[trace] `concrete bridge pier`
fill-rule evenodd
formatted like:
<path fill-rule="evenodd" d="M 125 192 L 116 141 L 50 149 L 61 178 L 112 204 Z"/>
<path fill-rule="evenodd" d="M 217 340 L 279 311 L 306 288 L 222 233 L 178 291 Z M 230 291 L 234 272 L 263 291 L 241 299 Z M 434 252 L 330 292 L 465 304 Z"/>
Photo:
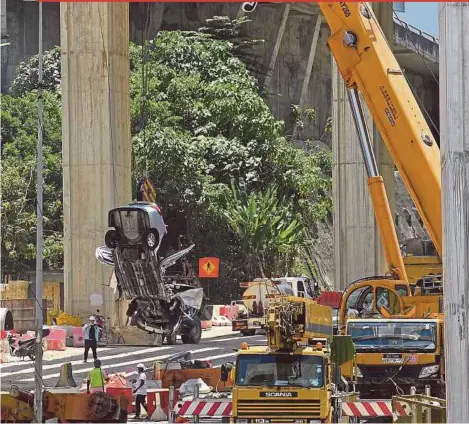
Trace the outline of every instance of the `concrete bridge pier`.
<path fill-rule="evenodd" d="M 99 308 L 105 316 L 113 316 L 115 303 L 113 293 L 107 286 L 113 269 L 101 265 L 95 258 L 95 248 L 104 244 L 104 235 L 107 228 L 107 213 L 109 209 L 131 200 L 131 152 L 129 106 L 129 3 L 100 3 L 89 2 L 85 3 L 60 3 L 62 63 L 63 139 L 64 197 L 65 310 L 72 314 L 92 314 Z"/>
<path fill-rule="evenodd" d="M 334 242 L 335 284 L 336 289 L 342 289 L 355 280 L 366 277 L 382 275 L 387 269 L 378 229 L 368 192 L 364 162 L 349 105 L 345 85 L 332 56 L 332 108 L 333 128 L 332 139 L 333 161 Z M 367 119 L 367 125 L 373 140 L 374 149 L 379 171 L 383 177 L 392 212 L 394 212 L 394 166 L 386 147 L 383 142 L 364 103 L 363 104 Z M 373 9 L 389 41 L 393 39 L 392 8 L 386 3 L 373 3 Z"/>

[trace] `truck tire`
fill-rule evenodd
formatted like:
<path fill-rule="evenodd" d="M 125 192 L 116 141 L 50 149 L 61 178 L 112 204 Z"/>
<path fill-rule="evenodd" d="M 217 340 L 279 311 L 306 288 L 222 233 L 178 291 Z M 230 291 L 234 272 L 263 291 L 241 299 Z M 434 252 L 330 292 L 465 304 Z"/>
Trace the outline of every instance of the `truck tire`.
<path fill-rule="evenodd" d="M 199 344 L 201 337 L 202 330 L 201 327 L 201 322 L 199 318 L 194 316 L 192 326 L 193 327 L 185 329 L 183 333 L 181 335 L 182 342 L 185 344 Z"/>
<path fill-rule="evenodd" d="M 240 333 L 244 336 L 254 336 L 256 334 L 256 330 L 254 329 L 250 329 L 246 330 L 240 330 Z"/>

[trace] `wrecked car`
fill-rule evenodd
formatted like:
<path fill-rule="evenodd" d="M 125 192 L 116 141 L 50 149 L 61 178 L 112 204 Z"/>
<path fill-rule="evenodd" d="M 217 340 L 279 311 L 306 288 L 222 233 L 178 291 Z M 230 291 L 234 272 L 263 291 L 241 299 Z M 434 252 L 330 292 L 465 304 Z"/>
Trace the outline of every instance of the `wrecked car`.
<path fill-rule="evenodd" d="M 129 318 L 129 323 L 149 333 L 155 334 L 155 345 L 161 345 L 165 338 L 168 344 L 175 344 L 178 333 L 184 343 L 198 344 L 201 337 L 200 311 L 203 299 L 203 289 L 186 284 L 165 281 L 164 275 L 166 270 L 193 249 L 194 245 L 173 254 L 161 260 L 157 254 L 162 240 L 167 231 L 160 209 L 156 204 L 145 202 L 134 202 L 111 210 L 108 214 L 108 230 L 105 235 L 105 245 L 96 249 L 96 257 L 101 263 L 114 266 L 118 292 L 120 298 L 132 300 L 126 313 Z"/>

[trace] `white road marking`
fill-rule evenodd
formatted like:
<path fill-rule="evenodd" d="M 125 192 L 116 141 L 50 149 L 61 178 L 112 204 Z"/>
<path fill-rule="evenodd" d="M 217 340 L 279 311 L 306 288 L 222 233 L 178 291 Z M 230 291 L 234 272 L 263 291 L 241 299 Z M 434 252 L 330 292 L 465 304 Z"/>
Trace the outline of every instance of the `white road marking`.
<path fill-rule="evenodd" d="M 135 364 L 141 362 L 148 362 L 155 361 L 159 359 L 164 359 L 173 355 L 168 354 L 166 355 L 162 355 L 149 358 L 142 359 L 142 358 L 110 365 L 105 365 L 101 367 L 104 369 L 111 369 L 124 366 L 129 365 Z M 218 350 L 219 348 L 209 347 L 211 348 L 205 348 L 191 351 L 192 354 L 215 350 L 214 349 Z M 44 375 L 42 377 L 43 380 L 59 377 L 61 373 L 56 373 L 52 374 Z M 73 375 L 80 374 L 88 373 L 90 371 L 91 367 L 90 368 L 73 371 Z M 27 379 L 22 379 L 18 382 L 30 382 L 34 381 L 34 378 L 29 378 Z M 60 363 L 58 366 L 61 367 Z"/>
<path fill-rule="evenodd" d="M 0 365 L 0 370 L 7 368 L 18 366 L 23 366 L 28 365 L 34 363 L 28 359 L 25 361 L 19 360 L 14 362 L 2 363 Z M 61 357 L 43 358 L 43 363 L 45 362 L 49 362 L 70 358 L 79 357 L 83 357 L 83 351 L 80 353 L 71 354 L 63 357 Z M 100 352 L 107 351 L 111 351 L 115 348 L 102 348 L 98 346 L 98 351 Z M 16 357 L 15 357 L 15 359 L 21 359 Z M 122 346 L 125 347 L 125 345 Z"/>
<path fill-rule="evenodd" d="M 157 351 L 166 350 L 171 348 L 171 346 L 161 346 L 135 351 L 135 350 L 130 352 L 118 353 L 114 355 L 110 355 L 102 357 L 99 357 L 100 360 L 104 360 L 121 358 L 123 357 L 134 356 L 138 354 L 148 353 Z M 34 372 L 34 367 L 25 369 L 7 373 L 1 373 L 2 378 L 12 375 L 22 374 Z M 43 366 L 43 370 L 51 369 L 56 368 L 62 366 L 62 362 L 58 364 L 54 364 Z M 70 361 L 72 365 L 83 364 L 83 360 Z M 64 363 L 68 362 L 64 357 Z M 91 359 L 90 364 L 93 363 Z"/>
<path fill-rule="evenodd" d="M 232 352 L 234 353 L 223 354 L 209 357 L 198 359 L 199 360 L 211 360 L 218 359 L 226 357 L 236 356 L 236 352 Z"/>
<path fill-rule="evenodd" d="M 206 341 L 209 342 L 213 342 L 228 341 L 240 339 L 247 339 L 259 337 L 258 335 L 255 335 L 251 336 L 243 336 L 224 338 L 214 338 Z"/>

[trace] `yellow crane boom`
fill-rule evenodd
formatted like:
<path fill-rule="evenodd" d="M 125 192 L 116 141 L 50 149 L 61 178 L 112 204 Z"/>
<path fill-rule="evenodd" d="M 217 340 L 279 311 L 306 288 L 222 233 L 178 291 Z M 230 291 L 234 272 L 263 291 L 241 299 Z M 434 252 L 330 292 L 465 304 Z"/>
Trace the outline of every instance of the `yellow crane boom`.
<path fill-rule="evenodd" d="M 331 30 L 331 34 L 328 43 L 349 92 L 352 109 L 355 115 L 360 112 L 358 91 L 361 93 L 365 102 L 412 199 L 441 258 L 442 252 L 441 174 L 440 156 L 439 149 L 413 94 L 369 4 L 365 2 L 318 2 L 319 6 Z M 403 265 L 396 256 L 396 249 L 383 238 L 389 264 L 398 268 Z M 373 174 L 373 160 L 368 160 L 364 155 L 369 178 L 379 177 Z M 395 231 L 388 228 L 390 222 L 385 222 L 379 231 Z M 394 236 L 385 233 L 385 238 Z M 379 222 L 379 212 L 375 210 Z"/>

